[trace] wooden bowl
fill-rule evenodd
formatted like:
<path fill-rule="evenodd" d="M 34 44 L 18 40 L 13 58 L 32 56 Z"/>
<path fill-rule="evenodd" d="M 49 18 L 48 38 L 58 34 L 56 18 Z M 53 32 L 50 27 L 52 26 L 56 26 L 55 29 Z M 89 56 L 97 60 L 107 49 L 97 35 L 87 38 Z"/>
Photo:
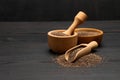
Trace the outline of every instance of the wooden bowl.
<path fill-rule="evenodd" d="M 99 45 L 101 43 L 103 35 L 103 31 L 98 29 L 92 28 L 76 28 L 75 31 L 76 32 L 78 33 L 78 44 L 83 43 L 88 43 L 92 41 L 96 41 Z"/>
<path fill-rule="evenodd" d="M 51 30 L 53 31 L 49 31 L 48 34 L 48 45 L 53 52 L 59 53 L 63 53 L 72 47 L 77 45 L 77 42 L 78 36 L 76 32 L 72 35 L 68 36 L 58 36 L 51 33 L 56 32 L 63 32 L 66 30 Z"/>

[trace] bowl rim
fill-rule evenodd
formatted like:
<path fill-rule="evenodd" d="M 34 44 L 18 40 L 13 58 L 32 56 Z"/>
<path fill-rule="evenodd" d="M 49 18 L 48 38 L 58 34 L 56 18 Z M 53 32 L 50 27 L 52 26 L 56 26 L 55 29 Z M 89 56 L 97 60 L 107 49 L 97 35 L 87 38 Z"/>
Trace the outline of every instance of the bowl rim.
<path fill-rule="evenodd" d="M 77 28 L 76 27 L 75 32 L 87 30 L 95 31 L 99 33 L 100 34 L 88 36 L 79 36 L 78 34 L 78 37 L 93 37 L 100 36 L 104 34 L 103 30 L 102 30 L 95 28 Z"/>
<path fill-rule="evenodd" d="M 54 37 L 57 38 L 72 38 L 78 36 L 78 33 L 76 32 L 73 33 L 75 34 L 68 36 L 70 35 L 66 36 L 59 36 L 51 34 L 53 32 L 57 31 L 61 31 L 62 32 L 66 30 L 64 29 L 59 29 L 57 30 L 52 30 L 48 32 L 48 36 Z"/>

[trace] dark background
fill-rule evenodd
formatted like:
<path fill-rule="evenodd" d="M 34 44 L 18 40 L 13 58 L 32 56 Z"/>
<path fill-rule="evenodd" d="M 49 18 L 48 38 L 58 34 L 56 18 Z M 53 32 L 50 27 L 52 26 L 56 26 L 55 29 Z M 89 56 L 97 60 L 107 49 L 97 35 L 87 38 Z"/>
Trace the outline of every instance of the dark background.
<path fill-rule="evenodd" d="M 0 21 L 66 21 L 73 20 L 73 18 L 76 14 L 77 12 L 81 10 L 87 13 L 88 17 L 89 17 L 88 20 L 119 20 L 120 18 L 120 0 L 1 0 L 0 3 Z"/>

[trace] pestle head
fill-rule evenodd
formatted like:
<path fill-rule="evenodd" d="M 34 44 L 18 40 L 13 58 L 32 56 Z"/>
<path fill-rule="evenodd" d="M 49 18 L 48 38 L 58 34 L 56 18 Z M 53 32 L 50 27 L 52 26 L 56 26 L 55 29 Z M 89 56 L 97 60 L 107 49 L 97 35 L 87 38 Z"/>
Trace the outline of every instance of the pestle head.
<path fill-rule="evenodd" d="M 87 18 L 89 16 L 85 15 L 87 14 L 82 11 L 79 11 L 75 17 L 75 19 L 78 19 L 82 22 L 84 22 Z"/>

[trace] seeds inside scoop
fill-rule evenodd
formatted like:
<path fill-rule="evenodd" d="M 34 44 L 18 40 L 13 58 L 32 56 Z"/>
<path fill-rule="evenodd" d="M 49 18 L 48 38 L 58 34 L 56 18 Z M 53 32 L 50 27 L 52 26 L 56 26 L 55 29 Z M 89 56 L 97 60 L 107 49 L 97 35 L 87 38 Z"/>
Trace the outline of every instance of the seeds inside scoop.
<path fill-rule="evenodd" d="M 74 59 L 74 58 L 77 52 L 84 48 L 82 45 L 81 47 L 73 50 L 69 52 L 70 54 L 68 60 L 69 61 L 75 60 Z"/>

